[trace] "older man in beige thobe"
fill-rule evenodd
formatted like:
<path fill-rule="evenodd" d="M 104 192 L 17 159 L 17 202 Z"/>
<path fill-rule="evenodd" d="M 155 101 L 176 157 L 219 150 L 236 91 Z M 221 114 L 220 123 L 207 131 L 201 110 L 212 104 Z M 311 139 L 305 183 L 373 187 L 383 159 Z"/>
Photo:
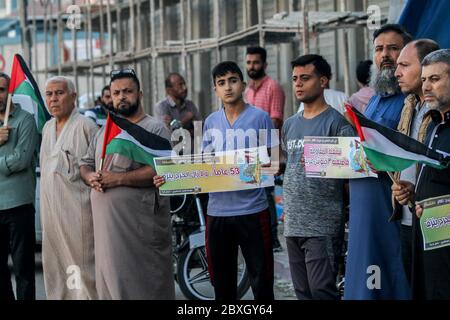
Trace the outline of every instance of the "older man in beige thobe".
<path fill-rule="evenodd" d="M 86 155 L 80 163 L 81 174 L 86 183 L 92 187 L 91 196 L 94 226 L 96 266 L 96 282 L 99 299 L 130 299 L 134 300 L 149 299 L 174 299 L 175 295 L 173 273 L 171 229 L 168 197 L 160 197 L 153 183 L 153 177 L 156 173 L 151 166 L 141 164 L 119 154 L 106 154 L 103 169 L 100 165 L 104 135 L 104 127 L 97 134 Z M 138 125 L 150 132 L 169 140 L 171 136 L 163 123 L 144 113 L 140 102 L 142 94 L 138 80 L 133 70 L 123 70 L 113 73 L 110 86 L 114 110 L 129 121 Z"/>
<path fill-rule="evenodd" d="M 47 106 L 53 118 L 47 122 L 44 128 L 40 155 L 41 177 L 40 197 L 41 205 L 41 216 L 43 228 L 43 241 L 42 248 L 44 279 L 47 299 L 97 299 L 95 283 L 94 245 L 92 215 L 89 195 L 90 190 L 81 180 L 78 161 L 85 153 L 98 128 L 93 122 L 79 114 L 75 105 L 77 95 L 73 83 L 66 77 L 54 77 L 47 80 L 45 94 Z"/>

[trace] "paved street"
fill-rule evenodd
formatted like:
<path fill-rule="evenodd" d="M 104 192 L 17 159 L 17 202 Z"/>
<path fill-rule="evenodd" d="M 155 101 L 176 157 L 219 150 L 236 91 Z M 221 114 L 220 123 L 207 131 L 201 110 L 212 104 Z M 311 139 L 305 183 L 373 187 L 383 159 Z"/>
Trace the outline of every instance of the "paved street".
<path fill-rule="evenodd" d="M 279 237 L 283 247 L 283 251 L 274 254 L 275 262 L 274 266 L 275 270 L 275 285 L 274 287 L 276 300 L 288 300 L 295 299 L 295 295 L 293 291 L 290 279 L 289 268 L 285 245 L 284 236 Z M 36 296 L 37 300 L 45 300 L 46 298 L 43 279 L 41 252 L 36 252 Z M 176 299 L 179 300 L 187 300 L 186 299 L 175 282 L 176 288 Z M 253 300 L 253 295 L 250 289 L 243 298 L 243 300 Z M 282 233 L 282 226 L 280 226 L 280 230 Z M 15 288 L 15 283 L 12 284 Z M 12 277 L 14 283 L 14 277 Z"/>
<path fill-rule="evenodd" d="M 46 300 L 46 299 L 43 276 L 42 265 L 41 253 L 37 252 L 35 256 L 36 260 L 36 299 L 39 300 Z M 176 286 L 176 299 L 179 300 L 184 300 L 186 299 L 180 291 L 178 286 Z M 13 286 L 15 287 L 14 279 L 12 279 L 13 281 Z M 252 299 L 252 298 L 251 294 L 248 299 Z"/>

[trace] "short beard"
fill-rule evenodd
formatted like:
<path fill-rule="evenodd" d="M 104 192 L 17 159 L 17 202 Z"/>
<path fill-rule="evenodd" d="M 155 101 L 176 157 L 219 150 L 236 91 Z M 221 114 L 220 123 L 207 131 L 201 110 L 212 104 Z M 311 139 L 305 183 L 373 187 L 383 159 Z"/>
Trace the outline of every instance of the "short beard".
<path fill-rule="evenodd" d="M 434 103 L 430 104 L 430 103 L 427 104 L 430 109 L 436 110 L 442 112 L 443 112 L 449 109 L 450 103 L 450 92 L 448 91 L 446 91 L 445 95 L 438 100 Z"/>
<path fill-rule="evenodd" d="M 251 75 L 249 71 L 247 71 L 247 75 L 253 80 L 257 80 L 263 78 L 265 75 L 265 70 L 263 69 L 261 69 L 255 72 Z"/>
<path fill-rule="evenodd" d="M 114 108 L 112 104 L 108 104 L 110 105 L 102 103 L 102 107 L 106 113 L 106 111 L 110 112 L 109 111 L 115 112 Z"/>
<path fill-rule="evenodd" d="M 133 115 L 138 111 L 139 105 L 139 100 L 137 103 L 133 104 L 130 105 L 128 109 L 118 109 L 120 108 L 115 109 L 115 111 L 116 113 L 121 115 L 125 117 L 129 117 Z"/>
<path fill-rule="evenodd" d="M 401 89 L 395 76 L 395 68 L 387 68 L 378 71 L 376 65 L 372 65 L 371 79 L 370 86 L 375 90 L 377 94 L 382 95 L 393 95 L 401 93 Z"/>

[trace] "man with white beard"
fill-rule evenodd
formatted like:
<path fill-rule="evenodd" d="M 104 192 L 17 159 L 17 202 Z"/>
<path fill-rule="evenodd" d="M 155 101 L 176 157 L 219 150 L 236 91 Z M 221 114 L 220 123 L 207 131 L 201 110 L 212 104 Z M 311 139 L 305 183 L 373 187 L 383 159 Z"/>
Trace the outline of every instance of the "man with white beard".
<path fill-rule="evenodd" d="M 374 299 L 409 299 L 411 294 L 402 262 L 400 234 L 400 225 L 398 221 L 388 222 L 392 212 L 391 199 L 391 181 L 386 173 L 380 171 L 377 178 L 354 179 L 350 181 L 350 212 L 348 253 L 346 269 L 344 299 L 350 300 L 359 299 L 365 300 Z M 365 112 L 366 117 L 384 126 L 396 129 L 399 122 L 405 97 L 401 91 L 395 76 L 396 62 L 402 48 L 413 39 L 400 25 L 388 24 L 375 31 L 373 36 L 374 48 L 374 63 L 376 67 L 371 84 L 376 92 L 367 105 Z"/>

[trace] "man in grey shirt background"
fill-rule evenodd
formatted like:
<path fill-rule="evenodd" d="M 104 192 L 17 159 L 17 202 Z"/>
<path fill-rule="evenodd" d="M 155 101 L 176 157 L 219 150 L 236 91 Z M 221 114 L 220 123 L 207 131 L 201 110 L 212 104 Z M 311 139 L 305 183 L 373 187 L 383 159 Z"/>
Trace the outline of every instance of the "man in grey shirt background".
<path fill-rule="evenodd" d="M 297 99 L 304 104 L 304 110 L 287 119 L 282 129 L 282 146 L 287 155 L 287 159 L 283 190 L 285 218 L 285 235 L 293 284 L 297 298 L 301 300 L 310 299 L 337 300 L 339 297 L 336 285 L 337 267 L 336 259 L 342 243 L 339 239 L 343 225 L 343 190 L 344 180 L 330 179 L 306 178 L 305 174 L 303 156 L 303 145 L 305 136 L 353 136 L 354 132 L 352 127 L 338 111 L 327 105 L 323 93 L 331 76 L 331 68 L 327 62 L 321 55 L 303 55 L 292 62 L 293 76 L 293 88 Z"/>
<path fill-rule="evenodd" d="M 191 140 L 191 150 L 192 152 L 194 133 L 194 121 L 201 121 L 202 118 L 197 107 L 191 100 L 187 99 L 188 91 L 185 80 L 179 73 L 172 72 L 165 78 L 166 98 L 158 102 L 155 107 L 155 117 L 163 121 L 169 130 L 172 131 L 182 128 L 189 131 Z"/>

